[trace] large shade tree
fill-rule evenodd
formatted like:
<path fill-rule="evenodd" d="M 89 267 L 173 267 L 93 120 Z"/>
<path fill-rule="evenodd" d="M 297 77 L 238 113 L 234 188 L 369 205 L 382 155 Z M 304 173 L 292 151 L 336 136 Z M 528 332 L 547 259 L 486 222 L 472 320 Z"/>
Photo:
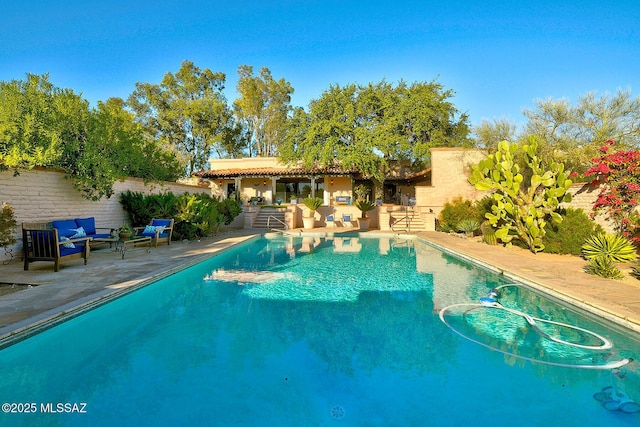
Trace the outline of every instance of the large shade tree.
<path fill-rule="evenodd" d="M 88 104 L 81 101 L 80 97 L 69 90 L 57 88 L 49 81 L 48 75 L 27 74 L 26 80 L 15 80 L 8 82 L 0 82 L 0 168 L 29 169 L 35 166 L 56 166 L 62 155 L 64 134 L 74 134 L 81 130 L 74 132 L 69 128 L 77 122 L 74 118 L 72 123 L 63 123 L 61 119 L 65 116 L 75 116 L 80 120 L 88 114 Z"/>
<path fill-rule="evenodd" d="M 237 91 L 240 95 L 234 102 L 234 113 L 238 124 L 245 131 L 243 139 L 247 144 L 248 156 L 274 156 L 278 154 L 280 144 L 285 134 L 292 108 L 290 104 L 294 90 L 290 83 L 283 79 L 275 80 L 267 67 L 261 68 L 257 76 L 253 74 L 253 66 L 242 65 L 238 69 L 238 76 Z M 241 132 L 238 128 L 237 132 Z"/>
<path fill-rule="evenodd" d="M 442 85 L 434 81 L 409 84 L 403 81 L 395 85 L 384 81 L 375 84 L 371 83 L 365 86 L 353 84 L 343 86 L 333 85 L 316 100 L 311 101 L 308 112 L 298 108 L 294 113 L 285 142 L 280 152 L 281 158 L 287 162 L 303 161 L 307 165 L 332 165 L 337 159 L 344 168 L 357 168 L 365 176 L 379 183 L 396 161 L 403 161 L 415 169 L 423 168 L 429 159 L 429 149 L 433 147 L 450 146 L 472 146 L 472 141 L 468 138 L 469 130 L 467 115 L 459 112 L 449 100 L 454 93 L 450 90 L 445 90 Z"/>
<path fill-rule="evenodd" d="M 209 69 L 200 69 L 189 61 L 184 61 L 177 73 L 166 73 L 160 84 L 136 83 L 136 89 L 128 99 L 127 104 L 134 112 L 138 121 L 142 124 L 148 135 L 174 151 L 184 165 L 184 175 L 203 168 L 207 161 L 215 144 L 221 144 L 223 132 L 229 124 L 230 113 L 223 92 L 225 80 L 224 73 L 214 72 Z"/>
<path fill-rule="evenodd" d="M 96 199 L 113 194 L 113 185 L 116 180 L 129 176 L 151 180 L 155 179 L 174 180 L 178 176 L 174 157 L 144 137 L 141 126 L 134 123 L 132 114 L 124 110 L 121 100 L 115 98 L 98 104 L 97 108 L 90 108 L 89 103 L 70 89 L 57 88 L 49 80 L 48 75 L 28 74 L 25 81 L 0 82 L 0 169 L 30 169 L 36 166 L 62 168 L 72 179 L 73 184 L 86 198 Z"/>
<path fill-rule="evenodd" d="M 591 159 L 599 155 L 599 149 L 604 142 L 610 139 L 615 140 L 621 149 L 636 149 L 640 147 L 640 97 L 633 98 L 630 91 L 619 90 L 616 94 L 605 94 L 599 97 L 593 92 L 579 98 L 576 105 L 571 105 L 567 99 L 556 100 L 550 99 L 537 101 L 535 109 L 523 112 L 528 120 L 525 129 L 525 136 L 535 136 L 540 142 L 540 153 L 543 157 L 553 159 L 564 163 L 574 171 L 583 172 L 590 167 Z"/>

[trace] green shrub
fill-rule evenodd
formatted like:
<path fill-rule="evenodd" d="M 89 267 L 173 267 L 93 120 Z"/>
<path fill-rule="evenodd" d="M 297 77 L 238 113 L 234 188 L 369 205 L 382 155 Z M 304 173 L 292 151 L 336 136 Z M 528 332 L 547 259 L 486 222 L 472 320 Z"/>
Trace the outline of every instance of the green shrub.
<path fill-rule="evenodd" d="M 120 201 L 128 215 L 131 223 L 136 227 L 144 226 L 150 223 L 153 218 L 175 218 L 173 240 L 194 239 L 207 236 L 213 232 L 217 232 L 223 224 L 229 224 L 243 210 L 235 198 L 220 200 L 213 198 L 206 194 L 190 194 L 186 193 L 180 196 L 176 196 L 170 192 L 162 194 L 149 195 L 129 191 L 122 193 Z"/>
<path fill-rule="evenodd" d="M 0 247 L 7 247 L 12 245 L 16 243 L 15 232 L 16 226 L 17 228 L 17 223 L 15 219 L 14 210 L 12 206 L 4 202 L 3 201 L 0 211 Z"/>
<path fill-rule="evenodd" d="M 481 223 L 485 222 L 487 219 L 485 215 L 487 213 L 492 213 L 492 206 L 497 203 L 495 199 L 490 195 L 486 195 L 481 199 L 476 201 L 474 205 L 476 212 L 476 219 Z"/>
<path fill-rule="evenodd" d="M 588 238 L 596 233 L 603 233 L 602 227 L 594 222 L 582 209 L 567 208 L 566 210 L 559 212 L 563 216 L 563 221 L 559 224 L 547 223 L 545 230 L 546 232 L 543 238 L 544 252 L 548 253 L 581 255 L 582 251 L 582 247 Z"/>
<path fill-rule="evenodd" d="M 583 256 L 588 260 L 592 260 L 598 258 L 605 258 L 615 262 L 626 262 L 636 260 L 636 255 L 635 248 L 631 241 L 620 235 L 600 233 L 588 239 L 582 247 Z"/>
<path fill-rule="evenodd" d="M 621 271 L 617 268 L 614 262 L 610 258 L 606 257 L 595 257 L 589 261 L 589 262 L 585 267 L 585 272 L 605 278 L 618 279 L 622 279 L 623 275 Z"/>
<path fill-rule="evenodd" d="M 452 231 L 457 231 L 457 227 L 464 219 L 476 219 L 477 212 L 472 201 L 470 200 L 465 200 L 461 197 L 457 197 L 450 202 L 445 203 L 443 208 L 439 215 L 439 227 L 441 231 L 449 232 Z"/>

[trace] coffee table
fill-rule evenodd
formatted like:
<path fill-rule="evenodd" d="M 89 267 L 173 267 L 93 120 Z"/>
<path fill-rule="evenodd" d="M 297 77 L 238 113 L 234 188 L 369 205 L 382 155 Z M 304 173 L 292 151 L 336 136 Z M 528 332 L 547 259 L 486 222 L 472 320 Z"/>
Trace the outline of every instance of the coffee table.
<path fill-rule="evenodd" d="M 129 247 L 132 247 L 146 243 L 148 247 L 146 252 L 149 253 L 151 248 L 152 238 L 148 236 L 132 236 L 128 237 L 118 237 L 96 238 L 92 240 L 99 242 L 109 243 L 111 244 L 115 243 L 115 252 L 121 253 L 123 259 L 124 259 L 126 252 Z"/>

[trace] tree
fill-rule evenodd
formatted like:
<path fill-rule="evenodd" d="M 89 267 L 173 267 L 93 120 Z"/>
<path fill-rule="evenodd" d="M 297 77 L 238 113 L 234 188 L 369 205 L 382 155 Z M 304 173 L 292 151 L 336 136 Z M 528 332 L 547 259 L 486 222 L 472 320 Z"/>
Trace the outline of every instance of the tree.
<path fill-rule="evenodd" d="M 111 167 L 114 178 L 119 178 L 127 176 L 141 178 L 147 181 L 174 181 L 182 175 L 182 169 L 174 152 L 163 147 L 146 135 L 140 123 L 136 122 L 133 114 L 125 109 L 125 104 L 123 100 L 118 98 L 111 98 L 104 102 L 100 101 L 92 116 L 91 129 L 91 139 L 96 150 L 86 154 L 110 159 L 110 162 L 102 162 L 104 166 Z"/>
<path fill-rule="evenodd" d="M 58 98 L 63 96 L 69 98 L 74 96 L 73 91 L 57 89 L 50 81 L 47 74 L 41 76 L 33 74 L 27 74 L 27 79 L 23 81 L 0 82 L 0 169 L 30 169 L 36 166 L 55 166 L 60 158 L 63 144 L 62 133 L 60 127 L 62 123 L 60 109 L 67 102 L 57 102 Z"/>
<path fill-rule="evenodd" d="M 524 114 L 529 119 L 524 133 L 529 136 L 536 136 L 540 142 L 540 155 L 558 162 L 563 162 L 570 168 L 578 172 L 583 172 L 589 167 L 591 159 L 597 156 L 601 142 L 610 139 L 617 140 L 622 148 L 640 148 L 640 97 L 633 99 L 630 91 L 619 91 L 614 95 L 605 94 L 598 99 L 593 92 L 579 98 L 576 106 L 572 106 L 567 100 L 555 100 L 549 99 L 536 102 L 536 110 L 525 110 Z"/>
<path fill-rule="evenodd" d="M 498 143 L 502 141 L 516 141 L 516 136 L 517 126 L 505 119 L 495 120 L 491 122 L 483 119 L 480 125 L 474 127 L 473 131 L 476 137 L 476 142 L 477 146 L 481 147 L 492 153 L 497 151 Z"/>
<path fill-rule="evenodd" d="M 485 215 L 496 230 L 495 236 L 503 242 L 510 243 L 514 238 L 520 240 L 534 253 L 544 250 L 543 238 L 545 233 L 545 226 L 550 219 L 558 225 L 563 219 L 557 212 L 561 202 L 569 202 L 572 196 L 567 192 L 572 183 L 564 169 L 564 164 L 551 161 L 546 166 L 537 154 L 537 141 L 531 137 L 528 145 L 522 146 L 526 164 L 529 170 L 530 179 L 526 181 L 515 159 L 520 146 L 504 141 L 498 144 L 498 151 L 472 167 L 472 174 L 468 181 L 477 189 L 483 191 L 491 190 L 496 203 L 492 207 L 492 212 Z"/>
<path fill-rule="evenodd" d="M 223 93 L 225 78 L 224 73 L 215 73 L 208 69 L 201 70 L 189 61 L 184 61 L 177 73 L 167 73 L 160 84 L 136 83 L 136 89 L 126 103 L 134 111 L 136 118 L 143 126 L 149 136 L 174 151 L 185 167 L 185 175 L 202 168 L 208 160 L 213 146 L 221 141 L 222 133 L 228 123 L 230 114 Z"/>
<path fill-rule="evenodd" d="M 625 237 L 633 240 L 636 245 L 640 245 L 640 215 L 637 211 L 640 201 L 640 150 L 618 150 L 614 152 L 609 152 L 614 145 L 614 140 L 608 140 L 600 149 L 601 155 L 593 159 L 593 166 L 583 175 L 595 177 L 594 184 L 600 186 L 600 192 L 593 207 L 595 213 L 605 210 L 614 223 L 616 231 Z"/>
<path fill-rule="evenodd" d="M 336 158 L 344 169 L 358 169 L 365 177 L 374 179 L 377 189 L 394 162 L 403 161 L 409 163 L 415 170 L 423 168 L 428 160 L 430 148 L 440 146 L 471 146 L 466 114 L 460 114 L 448 100 L 453 94 L 435 82 L 418 82 L 411 85 L 401 82 L 396 87 L 383 81 L 365 86 L 352 84 L 344 86 L 332 85 L 319 99 L 311 101 L 308 114 L 300 109 L 295 111 L 287 135 L 285 144 L 280 153 L 282 159 L 287 162 L 303 160 L 306 165 L 334 165 Z"/>
<path fill-rule="evenodd" d="M 30 169 L 36 166 L 62 168 L 85 198 L 96 200 L 112 194 L 114 181 L 129 175 L 146 179 L 175 180 L 179 175 L 174 156 L 160 149 L 153 140 L 145 139 L 141 126 L 135 123 L 132 114 L 124 110 L 122 100 L 114 99 L 98 103 L 97 109 L 90 109 L 88 102 L 68 89 L 57 88 L 44 76 L 28 74 L 26 81 L 0 82 L 0 169 Z"/>
<path fill-rule="evenodd" d="M 293 87 L 285 79 L 274 80 L 269 69 L 265 67 L 261 68 L 258 76 L 253 76 L 253 66 L 242 65 L 238 69 L 239 80 L 236 88 L 241 97 L 234 101 L 234 109 L 237 121 L 242 124 L 248 133 L 249 149 L 249 155 L 264 156 L 273 156 L 278 154 L 278 148 L 285 133 L 288 119 L 292 109 L 290 105 L 291 100 L 290 96 L 294 91 Z"/>

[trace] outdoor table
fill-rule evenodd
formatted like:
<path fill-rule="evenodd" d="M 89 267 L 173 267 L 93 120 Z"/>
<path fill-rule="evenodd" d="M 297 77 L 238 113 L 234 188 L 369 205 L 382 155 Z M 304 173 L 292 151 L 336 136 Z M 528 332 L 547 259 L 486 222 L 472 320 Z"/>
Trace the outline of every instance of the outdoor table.
<path fill-rule="evenodd" d="M 115 252 L 118 252 L 122 254 L 122 259 L 124 259 L 127 249 L 127 248 L 146 243 L 148 247 L 147 248 L 147 253 L 149 253 L 151 248 L 152 239 L 148 236 L 139 236 L 121 237 L 113 236 L 115 237 L 102 238 L 98 238 L 92 239 L 96 242 L 107 242 L 111 244 L 115 242 Z"/>

